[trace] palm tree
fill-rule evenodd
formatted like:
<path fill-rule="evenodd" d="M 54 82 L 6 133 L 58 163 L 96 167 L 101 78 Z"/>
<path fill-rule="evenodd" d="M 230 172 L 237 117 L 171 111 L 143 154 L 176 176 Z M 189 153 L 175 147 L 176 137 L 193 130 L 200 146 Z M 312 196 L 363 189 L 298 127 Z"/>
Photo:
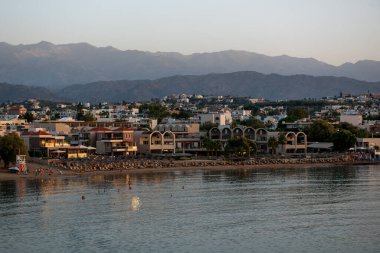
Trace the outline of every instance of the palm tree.
<path fill-rule="evenodd" d="M 284 153 L 284 145 L 285 145 L 287 141 L 286 137 L 284 133 L 280 133 L 280 134 L 277 141 L 280 146 L 281 144 L 281 152 Z"/>
<path fill-rule="evenodd" d="M 273 136 L 268 139 L 268 144 L 271 149 L 272 153 L 272 155 L 276 153 L 275 152 L 278 146 L 278 143 L 275 137 L 273 137 Z"/>
<path fill-rule="evenodd" d="M 218 150 L 219 152 L 221 147 L 220 142 L 215 141 L 209 138 L 210 137 L 207 137 L 203 138 L 203 147 L 209 152 L 207 153 L 211 152 L 211 156 L 215 155 L 214 154 L 214 150 L 217 154 Z"/>
<path fill-rule="evenodd" d="M 258 148 L 256 142 L 252 141 L 249 141 L 249 144 L 248 155 L 250 159 L 252 152 L 255 156 L 258 150 Z"/>

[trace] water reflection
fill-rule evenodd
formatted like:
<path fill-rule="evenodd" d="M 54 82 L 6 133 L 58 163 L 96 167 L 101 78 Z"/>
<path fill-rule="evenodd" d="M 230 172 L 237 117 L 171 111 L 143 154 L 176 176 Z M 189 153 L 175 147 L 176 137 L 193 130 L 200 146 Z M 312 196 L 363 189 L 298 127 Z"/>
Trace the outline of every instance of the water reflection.
<path fill-rule="evenodd" d="M 248 169 L 232 170 L 190 171 L 175 172 L 155 173 L 122 174 L 96 175 L 88 177 L 37 179 L 21 179 L 4 181 L 0 181 L 1 202 L 17 201 L 17 199 L 25 196 L 28 192 L 32 192 L 42 196 L 47 196 L 59 192 L 65 191 L 65 189 L 73 187 L 80 189 L 84 192 L 89 188 L 96 189 L 98 193 L 105 192 L 112 189 L 117 189 L 124 186 L 128 186 L 131 191 L 135 185 L 148 184 L 159 187 L 168 184 L 174 184 L 177 177 L 182 178 L 190 176 L 196 173 L 201 173 L 203 182 L 214 182 L 241 183 L 266 182 L 269 180 L 273 182 L 284 183 L 289 180 L 298 180 L 301 182 L 307 181 L 309 187 L 323 190 L 328 186 L 330 191 L 332 192 L 342 187 L 352 187 L 357 175 L 358 167 L 349 167 L 323 168 L 287 169 Z"/>
<path fill-rule="evenodd" d="M 16 195 L 17 191 L 16 180 L 10 180 L 8 181 L 0 181 L 0 203 L 12 202 L 16 201 L 17 193 Z"/>
<path fill-rule="evenodd" d="M 139 197 L 135 196 L 132 196 L 131 201 L 131 210 L 134 211 L 139 211 L 140 207 L 140 203 L 141 205 Z"/>
<path fill-rule="evenodd" d="M 45 252 L 50 249 L 60 252 L 93 252 L 104 251 L 119 252 L 123 250 L 145 252 L 251 252 L 294 252 L 312 248 L 316 252 L 360 252 L 364 247 L 369 252 L 375 252 L 380 246 L 379 238 L 380 234 L 380 202 L 378 196 L 380 189 L 380 166 L 286 169 L 234 170 L 208 171 L 198 170 L 166 173 L 96 175 L 89 177 L 81 177 L 0 181 L 0 252 L 23 252 L 25 245 L 14 243 L 14 235 L 27 239 L 30 252 Z"/>

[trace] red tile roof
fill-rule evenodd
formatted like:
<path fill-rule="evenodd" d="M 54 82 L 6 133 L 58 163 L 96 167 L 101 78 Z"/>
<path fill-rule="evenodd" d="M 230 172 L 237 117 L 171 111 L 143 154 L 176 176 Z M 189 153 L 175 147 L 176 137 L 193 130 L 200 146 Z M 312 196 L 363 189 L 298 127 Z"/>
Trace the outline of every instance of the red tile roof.
<path fill-rule="evenodd" d="M 44 131 L 38 131 L 36 132 L 30 132 L 22 133 L 22 135 L 31 136 L 47 135 L 51 135 L 51 134 Z"/>
<path fill-rule="evenodd" d="M 134 131 L 134 129 L 123 127 L 125 128 L 121 127 L 114 130 L 115 131 Z"/>

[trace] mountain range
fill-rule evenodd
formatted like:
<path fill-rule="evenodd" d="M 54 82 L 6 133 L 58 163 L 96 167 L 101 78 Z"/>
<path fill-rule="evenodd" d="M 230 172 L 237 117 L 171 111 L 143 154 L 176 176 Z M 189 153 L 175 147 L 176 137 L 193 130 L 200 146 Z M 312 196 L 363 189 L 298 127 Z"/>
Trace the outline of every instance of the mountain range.
<path fill-rule="evenodd" d="M 179 53 L 163 52 L 152 53 L 143 51 L 131 50 L 122 51 L 112 47 L 96 47 L 86 43 L 56 45 L 45 41 L 36 44 L 26 45 L 12 45 L 2 42 L 0 44 L 0 82 L 14 83 L 46 87 L 55 91 L 72 84 L 80 84 L 101 81 L 121 80 L 156 79 L 176 75 L 203 75 L 211 73 L 228 73 L 240 71 L 254 71 L 266 74 L 295 75 L 299 74 L 317 76 L 342 76 L 370 82 L 380 81 L 380 61 L 366 60 L 335 66 L 310 58 L 297 58 L 284 55 L 273 57 L 250 52 L 232 50 L 210 53 L 197 53 L 189 55 L 183 55 Z"/>
<path fill-rule="evenodd" d="M 68 86 L 60 90 L 53 92 L 43 87 L 33 87 L 22 85 L 13 85 L 5 83 L 0 83 L 0 102 L 11 101 L 21 101 L 30 98 L 44 99 L 60 101 L 64 101 L 101 102 L 106 101 L 110 102 L 133 101 L 145 101 L 150 99 L 163 97 L 167 95 L 184 93 L 191 94 L 225 95 L 262 97 L 273 100 L 315 98 L 337 95 L 341 92 L 346 93 L 358 94 L 367 92 L 376 93 L 380 93 L 380 82 L 368 82 L 342 77 L 317 77 L 305 75 L 296 75 L 286 76 L 275 74 L 271 74 L 267 75 L 251 71 L 218 74 L 196 75 L 179 75 L 153 80 L 135 80 L 103 81 L 85 84 L 79 84 Z"/>
<path fill-rule="evenodd" d="M 9 101 L 14 102 L 21 102 L 31 98 L 36 98 L 44 100 L 63 100 L 46 88 L 42 87 L 29 86 L 12 84 L 6 83 L 0 83 L 0 103 Z"/>
<path fill-rule="evenodd" d="M 273 100 L 312 98 L 319 98 L 327 96 L 339 95 L 340 92 L 346 93 L 357 94 L 370 92 L 375 93 L 380 92 L 380 82 L 370 82 L 360 81 L 344 77 L 333 77 L 329 76 L 321 77 L 317 77 L 305 75 L 298 75 L 286 76 L 275 74 L 271 74 L 267 75 L 252 71 L 245 71 L 221 74 L 193 75 L 179 75 L 153 80 L 138 80 L 130 81 L 126 80 L 114 81 L 104 81 L 85 84 L 73 85 L 63 88 L 58 95 L 74 101 L 86 101 L 97 102 L 106 101 L 119 102 L 123 100 L 129 101 L 144 100 L 163 97 L 167 95 L 184 93 L 191 94 L 226 95 L 241 96 L 262 97 Z"/>

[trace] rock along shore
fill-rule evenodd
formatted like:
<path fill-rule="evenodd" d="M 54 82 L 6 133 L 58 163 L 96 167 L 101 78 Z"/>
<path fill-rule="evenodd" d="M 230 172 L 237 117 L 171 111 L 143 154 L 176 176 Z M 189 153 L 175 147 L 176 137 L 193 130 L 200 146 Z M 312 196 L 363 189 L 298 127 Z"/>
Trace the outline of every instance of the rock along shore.
<path fill-rule="evenodd" d="M 268 165 L 303 164 L 337 164 L 354 162 L 352 158 L 348 155 L 340 155 L 335 157 L 323 158 L 253 158 L 239 161 L 227 160 L 186 160 L 182 161 L 165 159 L 161 160 L 141 159 L 117 159 L 109 157 L 97 156 L 82 160 L 74 161 L 67 161 L 63 162 L 59 161 L 51 163 L 54 167 L 64 170 L 68 170 L 78 172 L 107 171 L 124 171 L 140 169 L 178 168 L 185 168 L 192 167 L 196 168 L 203 167 L 239 166 Z"/>
<path fill-rule="evenodd" d="M 349 155 L 337 155 L 332 157 L 322 158 L 254 158 L 236 161 L 230 160 L 178 160 L 164 159 L 160 160 L 156 159 L 128 158 L 124 157 L 120 158 L 115 158 L 103 156 L 95 156 L 80 160 L 58 160 L 50 161 L 49 165 L 38 162 L 29 162 L 28 167 L 29 173 L 25 175 L 11 174 L 5 169 L 0 170 L 0 180 L 11 180 L 21 178 L 44 178 L 74 176 L 89 176 L 98 174 L 133 173 L 151 173 L 172 171 L 193 170 L 216 170 L 251 169 L 262 169 L 266 168 L 277 169 L 291 169 L 313 167 L 318 168 L 322 167 L 341 166 L 359 165 L 364 164 L 380 164 L 380 161 L 361 161 L 355 160 Z"/>

